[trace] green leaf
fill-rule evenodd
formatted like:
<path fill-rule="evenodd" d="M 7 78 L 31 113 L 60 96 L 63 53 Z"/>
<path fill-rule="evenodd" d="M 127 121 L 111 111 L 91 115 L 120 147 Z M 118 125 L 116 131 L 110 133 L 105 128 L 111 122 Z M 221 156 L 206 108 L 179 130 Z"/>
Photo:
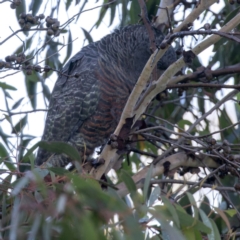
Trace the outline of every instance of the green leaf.
<path fill-rule="evenodd" d="M 8 152 L 2 143 L 0 141 L 0 162 L 1 164 L 4 160 L 8 160 L 8 156 L 9 156 Z"/>
<path fill-rule="evenodd" d="M 44 83 L 42 83 L 43 92 L 44 96 L 45 97 L 49 100 L 47 101 L 50 101 L 51 93 L 48 86 Z"/>
<path fill-rule="evenodd" d="M 51 142 L 40 141 L 38 144 L 38 146 L 50 152 L 56 153 L 59 154 L 65 154 L 71 158 L 73 160 L 81 160 L 81 158 L 76 148 L 67 143 L 63 142 L 59 142 L 55 141 Z"/>
<path fill-rule="evenodd" d="M 1 207 L 2 217 L 2 221 L 5 221 L 5 217 L 7 216 L 7 206 L 6 197 L 7 193 L 3 193 L 2 196 L 2 203 Z"/>
<path fill-rule="evenodd" d="M 0 82 L 0 88 L 7 90 L 5 89 L 12 90 L 18 90 L 16 88 L 12 86 L 7 84 L 4 82 Z"/>
<path fill-rule="evenodd" d="M 100 11 L 100 15 L 98 20 L 97 21 L 95 25 L 97 29 L 98 28 L 102 21 L 107 11 L 107 8 L 103 7 L 102 7 Z"/>
<path fill-rule="evenodd" d="M 12 160 L 9 156 L 9 154 L 7 150 L 1 142 L 0 143 L 0 163 L 2 163 L 3 161 L 5 166 L 11 171 L 15 171 L 16 170 L 16 166 L 15 168 L 14 163 L 12 163 L 11 164 Z M 10 162 L 4 162 L 6 160 Z"/>
<path fill-rule="evenodd" d="M 190 126 L 193 124 L 188 120 L 185 120 L 183 119 L 178 122 L 178 127 L 182 129 L 184 129 L 185 125 Z"/>
<path fill-rule="evenodd" d="M 216 235 L 215 237 L 215 231 L 210 218 L 208 218 L 208 216 L 200 209 L 199 208 L 200 215 L 202 219 L 203 223 L 211 229 L 211 232 L 206 235 L 208 235 L 208 239 L 211 240 L 218 240 L 219 238 L 218 239 Z"/>
<path fill-rule="evenodd" d="M 151 207 L 158 198 L 160 196 L 161 192 L 161 190 L 159 186 L 155 186 L 157 187 L 154 187 L 153 192 L 152 190 L 151 194 L 149 198 L 149 201 L 148 206 Z"/>
<path fill-rule="evenodd" d="M 84 239 L 98 240 L 99 239 L 98 236 L 97 231 L 95 229 L 95 225 L 94 227 L 92 220 L 91 222 L 89 218 L 82 218 L 81 225 L 81 227 L 82 231 L 81 231 L 84 237 Z"/>
<path fill-rule="evenodd" d="M 65 62 L 68 61 L 70 56 L 71 56 L 72 52 L 72 45 L 73 47 L 72 40 L 72 36 L 71 31 L 69 31 L 68 40 L 67 51 L 66 56 L 63 63 L 63 64 L 67 63 Z"/>
<path fill-rule="evenodd" d="M 195 222 L 195 219 L 190 216 L 190 215 L 182 213 L 183 212 L 178 212 L 178 216 L 180 221 L 180 223 L 182 227 L 186 227 L 191 228 L 191 227 L 200 231 L 204 233 L 210 233 L 211 231 L 211 229 L 206 225 L 201 222 L 202 221 L 196 220 Z M 194 221 L 194 225 L 193 227 L 193 223 Z"/>
<path fill-rule="evenodd" d="M 69 173 L 69 171 L 63 168 L 51 167 L 49 167 L 48 170 L 58 175 L 66 175 L 64 174 Z"/>
<path fill-rule="evenodd" d="M 3 89 L 5 96 L 5 97 L 10 99 L 13 100 L 13 99 L 9 93 L 5 90 Z"/>
<path fill-rule="evenodd" d="M 172 217 L 174 221 L 174 222 L 178 228 L 180 228 L 180 224 L 177 212 L 173 205 L 166 197 L 162 196 L 161 197 L 163 202 L 166 206 Z"/>
<path fill-rule="evenodd" d="M 132 178 L 129 174 L 128 172 L 123 169 L 122 168 L 120 175 L 121 180 L 124 182 L 126 186 L 130 193 L 135 193 L 137 189 L 135 183 Z"/>
<path fill-rule="evenodd" d="M 92 43 L 93 41 L 92 37 L 91 37 L 90 33 L 83 28 L 81 28 L 85 36 L 89 43 Z"/>
<path fill-rule="evenodd" d="M 141 12 L 138 1 L 132 1 L 131 3 L 130 12 L 129 10 L 130 22 L 132 24 L 137 23 L 139 19 L 139 15 Z"/>
<path fill-rule="evenodd" d="M 148 170 L 144 183 L 143 192 L 143 196 L 144 202 L 146 202 L 148 198 L 147 198 L 148 196 L 150 183 L 152 176 L 153 164 L 151 164 Z"/>
<path fill-rule="evenodd" d="M 81 160 L 81 158 L 77 150 L 72 146 L 67 143 L 54 141 L 53 142 L 39 141 L 39 142 L 34 145 L 34 146 L 30 148 L 24 156 L 23 159 L 24 160 L 30 156 L 37 147 L 40 147 L 50 152 L 61 154 L 63 154 L 62 153 L 67 155 L 73 160 Z"/>
<path fill-rule="evenodd" d="M 49 173 L 48 169 L 43 169 L 39 167 L 38 167 L 36 168 L 35 168 L 32 170 L 33 174 L 34 174 L 42 179 L 49 174 Z"/>
<path fill-rule="evenodd" d="M 231 217 L 232 217 L 237 213 L 235 209 L 230 209 L 223 211 L 226 213 Z"/>
<path fill-rule="evenodd" d="M 12 188 L 11 179 L 12 181 L 12 176 L 11 174 L 9 175 L 3 179 L 1 180 L 1 184 L 0 191 L 2 192 L 7 193 L 9 188 L 11 189 Z"/>
<path fill-rule="evenodd" d="M 163 238 L 164 239 L 172 239 L 185 240 L 185 239 L 181 232 L 175 225 L 171 226 L 168 220 L 169 220 L 163 212 L 162 214 L 161 208 L 163 206 L 157 206 L 156 205 L 155 210 L 151 209 L 149 209 L 149 211 L 156 219 L 156 220 L 160 222 L 161 226 L 161 230 Z M 167 209 L 166 206 L 165 209 Z"/>
<path fill-rule="evenodd" d="M 223 24 L 225 25 L 227 23 L 234 17 L 239 13 L 239 11 L 240 7 L 236 7 L 235 9 L 232 9 L 226 17 Z"/>
<path fill-rule="evenodd" d="M 37 236 L 41 221 L 42 216 L 39 214 L 34 216 L 34 221 L 33 221 L 31 229 L 28 235 L 28 236 L 27 240 L 37 239 Z"/>
<path fill-rule="evenodd" d="M 39 0 L 35 1 L 31 1 L 30 8 L 29 6 L 29 11 L 32 11 L 32 15 L 35 16 L 37 14 L 40 7 L 43 1 L 42 0 Z"/>
<path fill-rule="evenodd" d="M 16 8 L 16 18 L 19 19 L 19 15 L 22 13 L 26 13 L 26 5 L 25 0 L 22 0 L 20 5 Z M 26 31 L 22 32 L 26 34 Z"/>
<path fill-rule="evenodd" d="M 24 116 L 26 117 L 24 117 L 16 124 L 12 130 L 13 131 L 11 132 L 16 134 L 22 131 L 22 130 L 25 126 L 27 123 L 27 115 Z"/>
<path fill-rule="evenodd" d="M 38 82 L 37 74 L 32 74 L 31 76 L 25 75 L 25 84 L 27 92 L 29 98 L 33 109 L 36 109 L 37 99 L 37 80 Z"/>
<path fill-rule="evenodd" d="M 196 202 L 192 194 L 188 192 L 185 194 L 187 195 L 189 200 L 191 204 L 194 209 L 194 217 L 195 221 L 197 221 L 199 217 L 198 212 L 198 210 Z M 194 221 L 193 224 L 194 226 Z"/>
<path fill-rule="evenodd" d="M 214 234 L 214 240 L 221 240 L 222 239 L 220 235 L 219 231 L 213 219 L 209 219 L 212 225 L 212 227 Z"/>
<path fill-rule="evenodd" d="M 30 180 L 26 177 L 23 177 L 19 179 L 16 183 L 14 188 L 11 193 L 13 197 L 14 196 L 15 196 L 19 194 L 22 189 L 28 185 L 29 181 Z"/>
<path fill-rule="evenodd" d="M 66 5 L 66 9 L 67 11 L 70 6 L 72 2 L 72 0 L 67 0 L 66 4 L 65 7 Z"/>
<path fill-rule="evenodd" d="M 116 5 L 113 1 L 112 4 L 110 6 L 110 10 L 111 10 L 110 15 L 110 19 L 109 28 L 111 26 L 115 17 L 116 10 L 117 4 Z"/>
<path fill-rule="evenodd" d="M 25 97 L 21 98 L 16 102 L 15 103 L 12 107 L 12 111 L 13 110 L 19 107 L 21 103 L 24 98 Z"/>
<path fill-rule="evenodd" d="M 200 231 L 204 233 L 210 233 L 211 231 L 211 229 L 207 227 L 207 226 L 197 219 L 197 220 L 195 219 L 191 216 L 182 210 L 179 210 L 179 205 L 176 205 L 176 209 L 180 224 L 181 228 L 192 228 Z M 169 218 L 169 219 L 173 220 L 171 215 L 169 213 L 168 215 L 164 215 L 164 216 Z M 158 208 L 162 206 L 157 206 L 154 208 Z M 167 207 L 165 207 L 166 209 L 167 211 Z M 193 224 L 194 221 L 194 226 Z M 162 211 L 161 209 L 160 211 Z"/>
<path fill-rule="evenodd" d="M 182 232 L 186 238 L 186 240 L 195 240 L 196 239 L 195 236 L 195 230 L 192 228 L 188 229 L 184 229 Z"/>
<path fill-rule="evenodd" d="M 18 239 L 17 238 L 17 235 L 18 231 L 21 213 L 20 208 L 21 200 L 19 196 L 18 196 L 14 198 L 14 200 L 13 207 L 11 217 L 11 223 L 10 228 L 9 239 L 14 240 Z"/>

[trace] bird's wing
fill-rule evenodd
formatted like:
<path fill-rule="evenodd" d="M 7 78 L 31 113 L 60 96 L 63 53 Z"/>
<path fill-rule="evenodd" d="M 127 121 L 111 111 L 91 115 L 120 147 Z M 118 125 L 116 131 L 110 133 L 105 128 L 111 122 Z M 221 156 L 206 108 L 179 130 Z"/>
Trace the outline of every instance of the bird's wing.
<path fill-rule="evenodd" d="M 85 53 L 80 52 L 72 58 L 62 71 L 63 73 L 58 79 L 55 85 L 50 103 L 46 121 L 45 128 L 42 140 L 47 141 L 62 141 L 67 142 L 75 132 L 79 130 L 84 121 L 92 115 L 96 110 L 100 93 L 99 88 L 99 83 L 96 78 L 94 72 L 94 68 L 97 60 L 83 54 Z M 47 160 L 47 158 L 51 155 L 42 149 L 39 149 L 38 155 L 36 162 L 38 165 Z M 73 76 L 76 72 L 79 76 L 77 78 Z"/>

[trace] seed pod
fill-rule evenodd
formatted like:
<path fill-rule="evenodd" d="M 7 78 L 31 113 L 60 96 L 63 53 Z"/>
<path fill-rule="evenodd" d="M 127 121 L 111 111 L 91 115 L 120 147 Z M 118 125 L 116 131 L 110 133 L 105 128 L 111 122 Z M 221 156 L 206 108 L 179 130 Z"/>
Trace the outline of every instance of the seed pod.
<path fill-rule="evenodd" d="M 11 55 L 10 58 L 10 60 L 11 62 L 16 61 L 16 56 L 15 55 Z"/>
<path fill-rule="evenodd" d="M 22 2 L 20 1 L 22 0 L 14 0 L 14 2 L 16 6 L 20 6 Z"/>
<path fill-rule="evenodd" d="M 47 65 L 44 67 L 44 71 L 47 72 L 49 72 L 51 69 L 51 67 Z"/>
<path fill-rule="evenodd" d="M 25 61 L 24 64 L 26 66 L 30 65 L 30 62 L 29 61 Z"/>
<path fill-rule="evenodd" d="M 32 75 L 32 73 L 33 73 L 31 69 L 28 69 L 26 72 L 27 75 Z"/>
<path fill-rule="evenodd" d="M 177 55 L 182 55 L 182 49 L 177 49 L 176 52 Z"/>
<path fill-rule="evenodd" d="M 57 18 L 52 18 L 52 24 L 59 22 Z"/>
<path fill-rule="evenodd" d="M 21 26 L 24 25 L 25 21 L 23 18 L 20 18 L 18 21 Z"/>
<path fill-rule="evenodd" d="M 74 76 L 75 78 L 79 78 L 80 74 L 79 73 L 75 73 Z"/>
<path fill-rule="evenodd" d="M 207 22 L 204 26 L 205 31 L 206 30 L 210 30 L 211 29 L 211 25 L 208 23 Z"/>
<path fill-rule="evenodd" d="M 56 37 L 60 35 L 60 31 L 58 30 L 57 30 L 54 35 L 55 37 L 56 35 Z"/>
<path fill-rule="evenodd" d="M 163 41 L 160 45 L 161 50 L 162 49 L 165 49 L 167 47 L 167 43 Z"/>
<path fill-rule="evenodd" d="M 54 32 L 58 30 L 59 29 L 59 25 L 55 23 L 51 26 L 51 27 Z"/>
<path fill-rule="evenodd" d="M 30 23 L 33 23 L 34 22 L 34 18 L 32 14 L 27 14 L 26 17 L 26 21 Z"/>
<path fill-rule="evenodd" d="M 11 62 L 11 56 L 6 56 L 5 59 L 6 62 Z"/>
<path fill-rule="evenodd" d="M 240 191 L 240 184 L 238 183 L 237 182 L 234 186 L 234 188 L 238 191 Z"/>
<path fill-rule="evenodd" d="M 43 14 L 41 14 L 38 16 L 41 20 L 45 18 L 45 15 Z"/>
<path fill-rule="evenodd" d="M 19 52 L 18 57 L 21 57 L 24 61 L 26 58 L 26 57 L 24 53 L 20 53 Z"/>
<path fill-rule="evenodd" d="M 16 9 L 17 6 L 16 5 L 13 1 L 10 5 L 11 10 L 12 9 Z"/>
<path fill-rule="evenodd" d="M 46 22 L 52 25 L 53 24 L 57 21 L 49 16 L 45 19 Z"/>
<path fill-rule="evenodd" d="M 46 27 L 50 28 L 52 25 L 52 24 L 47 22 L 46 25 Z"/>
<path fill-rule="evenodd" d="M 34 17 L 33 20 L 32 24 L 34 25 L 39 24 L 41 23 L 37 20 L 40 19 L 38 17 Z"/>
<path fill-rule="evenodd" d="M 19 16 L 19 18 L 25 19 L 26 18 L 26 14 L 25 13 L 21 13 Z"/>
<path fill-rule="evenodd" d="M 36 72 L 41 72 L 41 66 L 37 65 L 36 65 L 33 67 Z"/>
<path fill-rule="evenodd" d="M 11 63 L 7 62 L 5 62 L 5 66 L 3 67 L 7 68 L 11 68 L 12 67 Z"/>
<path fill-rule="evenodd" d="M 4 68 L 5 66 L 5 62 L 1 60 L 0 61 L 0 69 Z"/>
<path fill-rule="evenodd" d="M 52 29 L 48 28 L 47 33 L 48 36 L 52 36 L 54 33 L 54 31 Z"/>
<path fill-rule="evenodd" d="M 24 30 L 29 30 L 31 27 L 31 23 L 28 22 L 24 24 L 23 29 Z"/>
<path fill-rule="evenodd" d="M 217 144 L 216 143 L 216 139 L 212 138 L 210 140 L 210 144 L 213 145 Z"/>
<path fill-rule="evenodd" d="M 20 57 L 16 57 L 16 63 L 19 64 L 23 62 L 22 58 Z"/>

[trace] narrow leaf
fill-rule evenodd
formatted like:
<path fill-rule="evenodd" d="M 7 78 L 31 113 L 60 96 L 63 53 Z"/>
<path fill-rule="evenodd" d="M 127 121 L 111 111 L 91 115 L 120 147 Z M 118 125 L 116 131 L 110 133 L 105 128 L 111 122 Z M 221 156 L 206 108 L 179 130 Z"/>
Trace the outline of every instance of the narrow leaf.
<path fill-rule="evenodd" d="M 24 98 L 20 98 L 12 107 L 12 111 L 13 110 L 19 107 L 21 103 Z"/>
<path fill-rule="evenodd" d="M 15 186 L 11 193 L 14 197 L 15 196 L 18 195 L 23 188 L 26 187 L 29 182 L 29 179 L 27 177 L 23 177 L 21 178 L 17 181 Z"/>
<path fill-rule="evenodd" d="M 22 131 L 22 130 L 25 126 L 27 123 L 27 115 L 24 116 L 26 117 L 24 117 L 16 124 L 12 130 L 13 131 L 11 132 L 16 134 Z"/>
<path fill-rule="evenodd" d="M 125 183 L 126 186 L 130 193 L 135 193 L 137 189 L 136 190 L 136 186 L 131 176 L 126 171 L 122 169 L 120 175 L 121 180 Z"/>
<path fill-rule="evenodd" d="M 48 170 L 58 175 L 66 175 L 64 174 L 69 173 L 69 171 L 63 168 L 51 167 L 49 168 L 48 169 Z"/>
<path fill-rule="evenodd" d="M 92 43 L 93 41 L 92 37 L 91 37 L 90 33 L 83 28 L 80 29 L 82 29 L 85 36 L 89 43 Z"/>
<path fill-rule="evenodd" d="M 180 228 L 180 224 L 177 212 L 173 205 L 166 197 L 162 196 L 161 197 L 163 202 L 166 206 L 168 210 L 171 214 L 172 218 L 173 218 L 174 222 L 178 228 Z"/>
<path fill-rule="evenodd" d="M 16 88 L 12 86 L 7 84 L 4 82 L 0 82 L 0 88 L 4 89 L 7 90 L 5 89 L 14 90 L 18 90 Z"/>
<path fill-rule="evenodd" d="M 143 197 L 145 203 L 147 200 L 148 193 L 151 179 L 152 177 L 153 164 L 152 163 L 148 170 L 144 183 L 143 192 Z"/>

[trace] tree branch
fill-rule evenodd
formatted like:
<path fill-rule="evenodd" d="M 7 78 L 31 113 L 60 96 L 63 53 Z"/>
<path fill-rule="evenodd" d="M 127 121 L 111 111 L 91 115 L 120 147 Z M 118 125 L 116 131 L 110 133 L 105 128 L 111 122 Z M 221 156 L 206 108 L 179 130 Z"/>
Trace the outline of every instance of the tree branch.
<path fill-rule="evenodd" d="M 181 58 L 170 66 L 168 68 L 156 82 L 154 82 L 146 92 L 141 102 L 141 106 L 136 104 L 142 92 L 145 87 L 146 83 L 149 78 L 152 71 L 160 58 L 166 52 L 167 48 L 162 50 L 151 55 L 151 56 L 144 68 L 130 96 L 121 116 L 119 123 L 114 133 L 115 135 L 119 135 L 121 129 L 125 122 L 125 119 L 134 117 L 133 123 L 144 113 L 147 107 L 153 98 L 159 93 L 165 90 L 167 86 L 168 80 L 180 70 L 185 64 L 183 58 Z M 112 168 L 119 157 L 117 153 L 117 149 L 112 149 L 111 145 L 106 145 L 101 153 L 100 158 L 104 158 L 105 163 L 96 169 L 92 169 L 91 173 L 96 179 L 100 179 L 104 173 L 106 173 Z M 208 47 L 212 45 L 221 39 L 221 37 L 214 35 L 205 40 L 196 46 L 193 51 L 196 56 L 198 54 Z M 230 20 L 226 25 L 221 28 L 220 32 L 227 32 L 234 28 L 239 24 L 240 20 L 240 12 L 235 17 Z M 191 18 L 195 19 L 199 16 L 193 15 L 193 13 L 201 13 L 212 4 L 217 0 L 205 1 L 207 0 L 202 0 L 198 8 L 194 10 L 191 14 Z M 178 31 L 182 28 L 180 26 L 174 30 L 174 32 Z M 189 17 L 185 18 L 189 20 Z M 184 23 L 188 22 L 186 20 Z"/>
<path fill-rule="evenodd" d="M 180 152 L 167 157 L 162 161 L 153 166 L 153 171 L 152 169 L 151 177 L 154 177 L 163 174 L 165 170 L 164 165 L 164 163 L 168 162 L 170 163 L 169 167 L 169 171 L 170 171 L 177 168 L 181 166 L 184 167 L 184 166 L 189 167 L 203 167 L 207 166 L 210 168 L 215 168 L 219 167 L 219 164 L 217 163 L 211 158 L 210 157 L 198 156 L 198 158 L 194 159 L 190 157 L 185 153 L 184 152 Z M 145 167 L 133 176 L 132 178 L 135 183 L 137 188 L 141 188 L 144 184 L 145 178 L 149 170 L 150 166 L 146 166 L 148 167 Z M 129 192 L 125 184 L 123 182 L 115 186 L 118 188 L 117 194 L 121 197 L 122 197 L 128 194 Z M 202 160 L 197 160 L 200 159 Z"/>

